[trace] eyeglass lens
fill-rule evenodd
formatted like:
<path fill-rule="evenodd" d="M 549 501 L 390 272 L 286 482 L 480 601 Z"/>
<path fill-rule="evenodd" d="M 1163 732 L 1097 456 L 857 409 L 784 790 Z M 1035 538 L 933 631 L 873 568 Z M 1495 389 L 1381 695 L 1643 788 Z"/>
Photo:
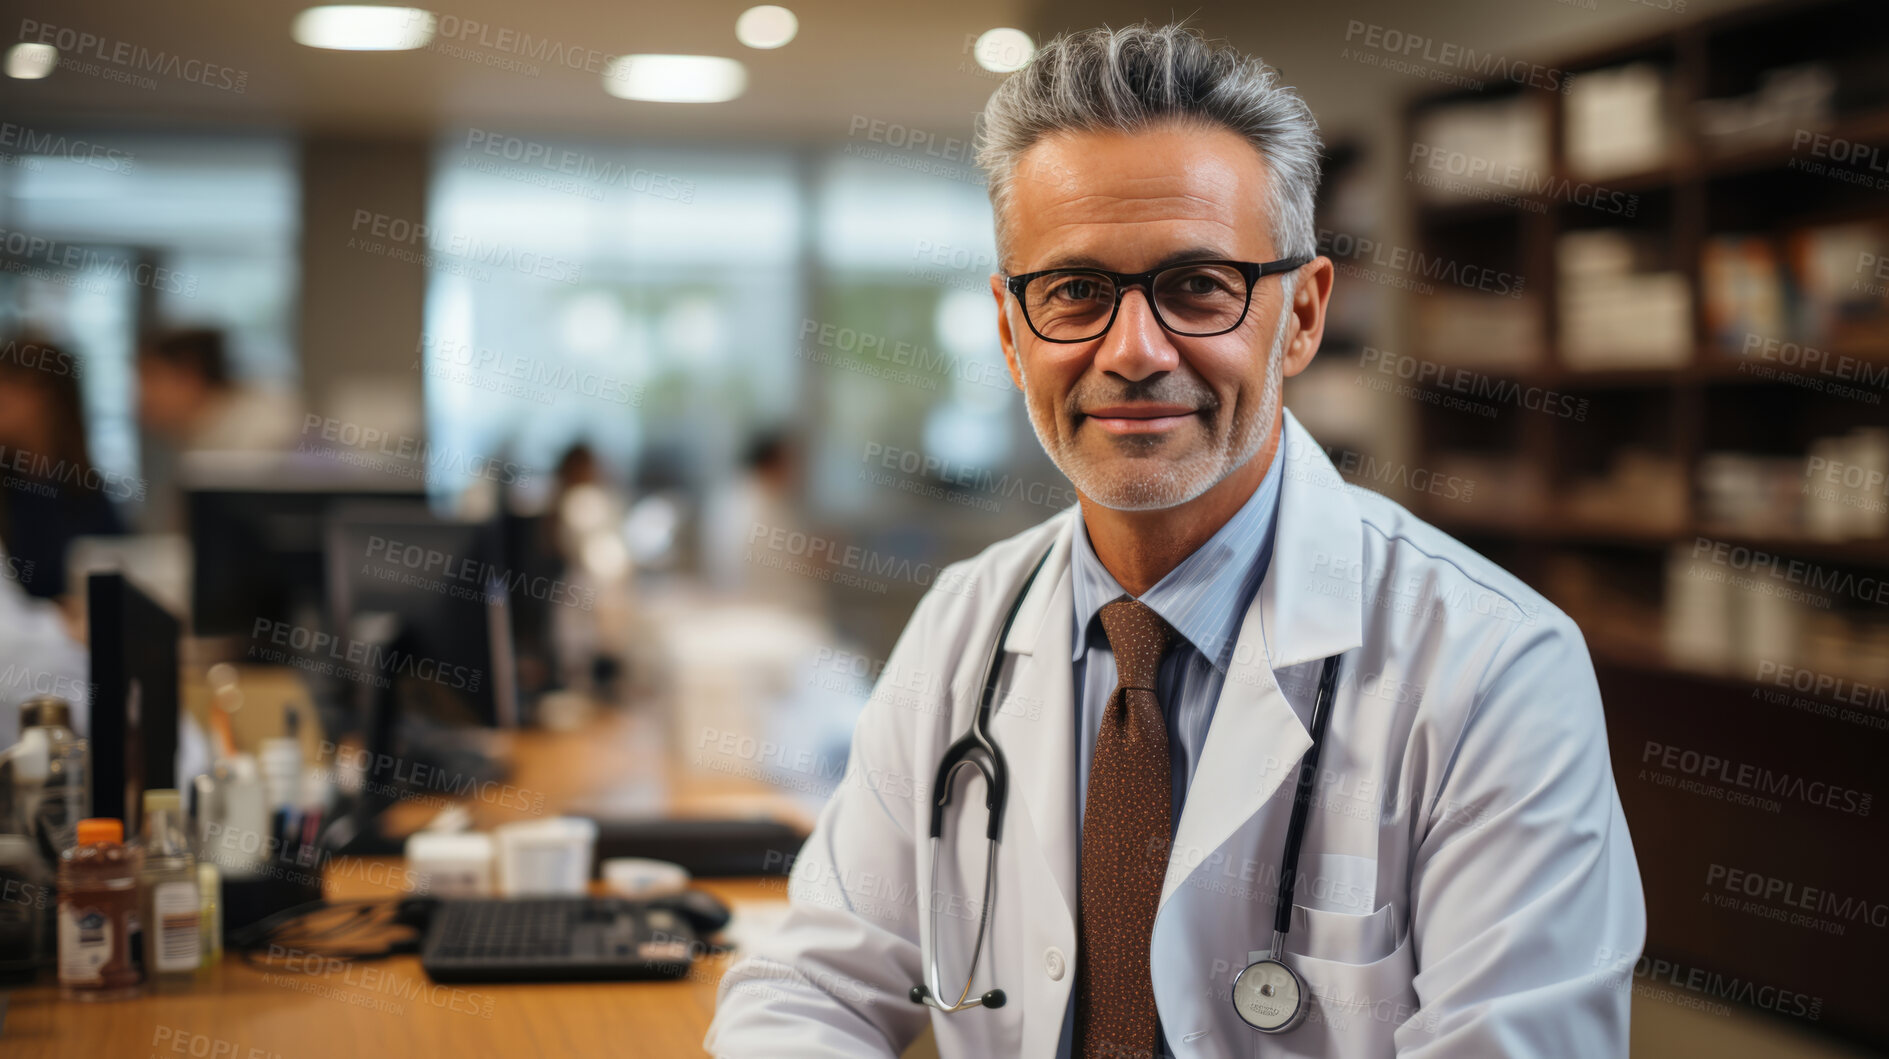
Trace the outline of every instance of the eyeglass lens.
<path fill-rule="evenodd" d="M 1242 320 L 1248 304 L 1247 282 L 1239 270 L 1225 265 L 1197 264 L 1178 266 L 1156 273 L 1151 284 L 1154 308 L 1163 325 L 1178 334 L 1196 336 L 1219 334 L 1234 329 Z M 1035 277 L 1025 287 L 1022 303 L 1033 327 L 1046 339 L 1077 342 L 1097 337 L 1108 328 L 1120 293 L 1113 279 L 1105 273 L 1071 270 Z"/>

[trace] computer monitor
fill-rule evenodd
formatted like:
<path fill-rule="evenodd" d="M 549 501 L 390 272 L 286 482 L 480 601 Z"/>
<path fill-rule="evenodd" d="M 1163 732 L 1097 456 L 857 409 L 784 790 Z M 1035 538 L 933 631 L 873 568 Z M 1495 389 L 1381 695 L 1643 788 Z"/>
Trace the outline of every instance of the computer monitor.
<path fill-rule="evenodd" d="M 92 693 L 90 724 L 93 815 L 124 820 L 127 835 L 137 835 L 144 790 L 176 787 L 180 684 L 178 654 L 182 623 L 120 572 L 94 573 L 86 583 Z"/>
<path fill-rule="evenodd" d="M 425 502 L 424 483 L 291 460 L 241 454 L 246 459 L 194 460 L 185 468 L 186 502 L 192 546 L 192 627 L 199 636 L 251 635 L 258 621 L 312 623 L 322 615 L 327 599 L 324 527 L 327 516 L 340 505 L 368 501 Z"/>
<path fill-rule="evenodd" d="M 519 720 L 510 594 L 505 589 L 504 547 L 499 523 L 442 518 L 420 503 L 353 502 L 336 505 L 325 518 L 328 606 L 333 634 L 345 639 L 344 654 L 370 684 L 387 677 L 411 690 L 395 700 L 403 711 L 416 703 L 461 704 L 474 724 L 512 728 Z"/>

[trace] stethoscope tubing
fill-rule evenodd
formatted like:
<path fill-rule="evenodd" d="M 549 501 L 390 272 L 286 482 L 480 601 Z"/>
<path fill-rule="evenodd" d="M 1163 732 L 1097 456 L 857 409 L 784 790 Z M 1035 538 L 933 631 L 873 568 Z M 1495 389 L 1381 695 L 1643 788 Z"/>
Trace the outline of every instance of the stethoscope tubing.
<path fill-rule="evenodd" d="M 928 833 L 932 860 L 930 930 L 922 957 L 927 983 L 912 987 L 909 999 L 948 1014 L 978 1006 L 1001 1007 L 1006 995 L 998 988 L 971 999 L 970 988 L 986 940 L 1003 815 L 1008 793 L 1008 769 L 1000 749 L 987 731 L 994 705 L 1003 657 L 1003 646 L 1034 582 L 1054 548 L 1041 556 L 1017 591 L 989 651 L 981 692 L 968 731 L 946 749 L 935 777 Z M 986 782 L 988 856 L 984 894 L 979 910 L 978 930 L 964 989 L 956 999 L 946 1004 L 937 959 L 938 876 L 945 815 L 951 800 L 951 785 L 959 768 L 975 767 Z M 1329 722 L 1341 655 L 1334 655 L 1324 660 L 1310 725 L 1311 742 L 1300 762 L 1282 862 L 1271 955 L 1280 957 L 1284 936 L 1289 932 L 1297 868 L 1315 785 L 1320 752 Z"/>

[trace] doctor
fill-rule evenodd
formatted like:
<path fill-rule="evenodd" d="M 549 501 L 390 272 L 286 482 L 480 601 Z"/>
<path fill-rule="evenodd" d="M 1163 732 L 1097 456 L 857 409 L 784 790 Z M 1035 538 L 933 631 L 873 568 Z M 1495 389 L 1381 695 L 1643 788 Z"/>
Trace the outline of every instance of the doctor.
<path fill-rule="evenodd" d="M 989 172 L 1003 275 L 992 279 L 1003 348 L 1040 442 L 1077 489 L 1081 504 L 956 566 L 918 605 L 885 670 L 939 681 L 883 680 L 859 720 L 847 774 L 793 866 L 789 918 L 726 973 L 706 1047 L 725 1057 L 894 1056 L 930 1023 L 942 1057 L 1625 1056 L 1632 966 L 1644 942 L 1644 895 L 1613 780 L 1596 678 L 1577 626 L 1517 579 L 1383 497 L 1345 486 L 1313 438 L 1281 405 L 1281 378 L 1302 372 L 1319 348 L 1334 268 L 1313 250 L 1318 141 L 1309 108 L 1264 65 L 1179 27 L 1141 27 L 1059 37 L 991 97 L 980 161 Z M 957 772 L 936 858 L 929 838 L 934 774 L 945 751 L 971 727 L 998 631 L 1013 608 L 985 728 L 1008 769 L 997 844 L 986 842 L 986 785 L 972 768 Z M 1234 997 L 1239 976 L 1274 957 L 1304 986 L 1304 1018 L 1286 1032 L 1264 1033 Z M 1301 763 L 1324 727 L 1295 870 L 1281 877 Z M 910 997 L 938 961 L 939 1002 L 971 1001 L 950 1014 Z M 1325 661 L 1339 659 L 1326 725 L 1312 723 Z M 1289 929 L 1274 953 L 1275 909 L 1290 884 Z"/>

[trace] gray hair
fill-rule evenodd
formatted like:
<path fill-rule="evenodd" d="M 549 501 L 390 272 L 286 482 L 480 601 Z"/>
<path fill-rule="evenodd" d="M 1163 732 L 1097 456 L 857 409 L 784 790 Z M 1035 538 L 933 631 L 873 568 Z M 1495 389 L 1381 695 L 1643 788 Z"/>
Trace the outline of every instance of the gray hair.
<path fill-rule="evenodd" d="M 987 172 L 1000 254 L 1005 250 L 1005 210 L 1021 156 L 1046 135 L 1065 130 L 1134 132 L 1166 121 L 1225 127 L 1246 139 L 1264 158 L 1270 175 L 1268 196 L 1273 240 L 1280 255 L 1315 254 L 1314 203 L 1321 162 L 1316 120 L 1296 90 L 1279 82 L 1277 72 L 1262 62 L 1177 23 L 1158 27 L 1146 23 L 1119 29 L 1099 28 L 1058 36 L 994 92 L 984 109 L 977 162 Z"/>

